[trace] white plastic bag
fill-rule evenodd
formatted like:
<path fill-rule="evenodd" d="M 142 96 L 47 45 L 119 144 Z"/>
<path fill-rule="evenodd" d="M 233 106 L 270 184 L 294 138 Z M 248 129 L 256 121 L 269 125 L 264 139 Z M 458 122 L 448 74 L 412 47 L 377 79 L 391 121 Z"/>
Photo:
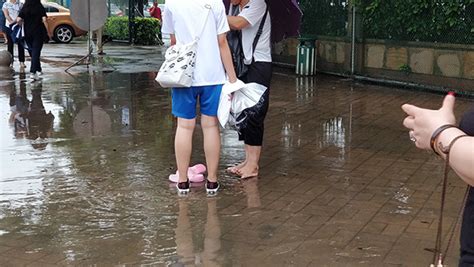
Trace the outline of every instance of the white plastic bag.
<path fill-rule="evenodd" d="M 241 80 L 237 80 L 237 82 L 233 83 L 226 82 L 223 87 L 221 91 L 220 99 L 218 109 L 218 119 L 222 127 L 225 127 L 228 121 L 230 113 L 232 102 L 232 93 L 244 87 L 246 85 Z"/>
<path fill-rule="evenodd" d="M 257 83 L 252 83 L 246 84 L 239 80 L 239 81 L 233 84 L 227 83 L 222 88 L 218 110 L 218 117 L 220 124 L 223 128 L 227 125 L 234 129 L 238 130 L 246 118 L 246 115 L 241 116 L 242 112 L 247 109 L 256 106 L 267 89 L 267 87 Z"/>
<path fill-rule="evenodd" d="M 261 101 L 264 94 L 268 88 L 263 85 L 256 83 L 249 83 L 239 90 L 238 90 L 233 93 L 230 112 L 227 124 L 231 128 L 240 132 L 241 129 L 247 127 L 249 116 L 254 118 L 260 116 L 260 111 L 264 102 Z"/>

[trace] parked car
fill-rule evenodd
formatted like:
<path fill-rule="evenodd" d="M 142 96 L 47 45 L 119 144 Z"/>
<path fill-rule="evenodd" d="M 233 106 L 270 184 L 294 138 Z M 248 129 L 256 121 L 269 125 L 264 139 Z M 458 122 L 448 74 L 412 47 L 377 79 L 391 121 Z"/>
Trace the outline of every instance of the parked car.
<path fill-rule="evenodd" d="M 110 4 L 110 8 L 108 5 L 109 4 L 107 4 L 109 12 L 109 16 L 123 16 L 124 14 L 122 10 L 115 4 L 111 3 L 113 4 Z"/>
<path fill-rule="evenodd" d="M 54 41 L 61 43 L 70 43 L 74 37 L 85 35 L 87 32 L 79 28 L 75 25 L 71 19 L 70 10 L 56 3 L 49 2 L 45 3 L 43 1 L 43 5 L 45 8 L 47 13 L 48 19 L 48 34 L 52 37 Z"/>
<path fill-rule="evenodd" d="M 74 37 L 85 35 L 87 32 L 77 27 L 73 22 L 71 18 L 69 9 L 66 8 L 56 3 L 48 2 L 43 4 L 46 10 L 48 18 L 48 32 L 50 36 L 52 36 L 53 40 L 60 43 L 70 43 Z"/>

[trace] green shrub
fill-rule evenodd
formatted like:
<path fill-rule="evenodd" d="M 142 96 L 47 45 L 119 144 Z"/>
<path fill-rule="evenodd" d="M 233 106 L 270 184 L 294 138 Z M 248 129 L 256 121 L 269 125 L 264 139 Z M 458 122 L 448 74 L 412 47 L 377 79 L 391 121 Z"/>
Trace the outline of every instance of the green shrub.
<path fill-rule="evenodd" d="M 411 74 L 412 72 L 412 71 L 411 67 L 407 64 L 402 64 L 399 68 L 399 70 L 406 74 L 407 75 Z"/>
<path fill-rule="evenodd" d="M 134 30 L 133 43 L 139 45 L 154 45 L 158 44 L 157 36 L 160 32 L 160 21 L 156 19 L 152 18 L 134 18 Z M 105 30 L 105 34 L 116 40 L 129 40 L 129 21 L 128 17 L 109 17 L 107 20 Z"/>
<path fill-rule="evenodd" d="M 136 44 L 147 45 L 154 45 L 158 43 L 157 36 L 160 32 L 160 21 L 156 19 L 152 18 L 136 18 L 135 23 L 136 35 L 134 36 L 134 40 Z"/>
<path fill-rule="evenodd" d="M 363 16 L 364 26 L 364 34 L 366 38 L 387 39 L 410 41 L 419 41 L 440 42 L 470 44 L 474 43 L 474 0 L 409 0 L 399 1 L 377 0 L 358 0 L 357 3 Z"/>
<path fill-rule="evenodd" d="M 345 36 L 347 32 L 346 26 L 348 18 L 348 6 L 342 3 L 342 1 L 324 0 L 300 0 L 299 3 L 304 15 L 302 19 L 301 32 L 305 34 L 311 34 L 331 36 Z"/>
<path fill-rule="evenodd" d="M 128 17 L 109 17 L 106 22 L 105 27 L 104 33 L 112 38 L 116 40 L 128 40 L 129 38 L 129 22 Z"/>

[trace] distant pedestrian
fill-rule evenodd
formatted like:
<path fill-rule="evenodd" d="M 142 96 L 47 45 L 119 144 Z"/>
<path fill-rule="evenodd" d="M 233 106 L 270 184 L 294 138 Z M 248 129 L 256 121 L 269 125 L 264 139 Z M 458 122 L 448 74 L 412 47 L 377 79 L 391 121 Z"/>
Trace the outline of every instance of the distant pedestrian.
<path fill-rule="evenodd" d="M 197 101 L 199 101 L 204 142 L 204 149 L 207 165 L 208 176 L 206 183 L 206 191 L 213 194 L 218 190 L 217 171 L 220 154 L 220 137 L 217 111 L 222 87 L 226 80 L 226 71 L 231 83 L 237 81 L 229 48 L 225 34 L 230 30 L 226 19 L 225 8 L 222 0 L 168 0 L 164 11 L 162 32 L 171 36 L 171 45 L 191 43 L 198 39 L 196 58 L 192 86 L 188 88 L 172 88 L 172 112 L 177 118 L 178 122 L 175 139 L 175 152 L 179 175 L 177 186 L 178 193 L 183 194 L 189 192 L 189 180 L 187 176 L 192 150 L 192 144 L 193 134 L 196 123 L 196 113 Z"/>
<path fill-rule="evenodd" d="M 103 40 L 103 36 L 104 26 L 102 26 L 94 32 L 96 36 L 96 44 L 97 54 L 100 55 L 105 55 L 105 53 L 103 51 L 103 44 L 104 44 Z"/>
<path fill-rule="evenodd" d="M 0 11 L 0 31 L 4 40 L 4 43 L 7 44 L 8 42 L 7 36 L 6 33 L 5 24 L 6 20 L 3 11 L 4 10 Z M 7 1 L 5 0 L 0 0 L 0 7 L 3 7 L 3 4 Z"/>
<path fill-rule="evenodd" d="M 149 10 L 151 18 L 152 17 L 159 20 L 159 24 L 161 27 L 162 23 L 162 12 L 156 1 L 155 2 L 154 0 L 153 5 Z M 160 45 L 163 45 L 161 29 L 160 29 L 157 37 Z"/>
<path fill-rule="evenodd" d="M 150 16 L 157 19 L 161 21 L 162 19 L 162 13 L 160 7 L 158 7 L 158 3 L 155 1 L 154 3 L 153 1 L 153 6 L 149 8 Z"/>
<path fill-rule="evenodd" d="M 6 34 L 8 45 L 7 49 L 14 59 L 14 42 L 12 42 L 10 25 L 14 24 L 16 21 L 19 13 L 22 7 L 22 5 L 19 0 L 7 0 L 2 6 L 2 10 L 5 17 L 5 21 L 4 28 Z M 23 45 L 20 43 L 18 43 L 18 59 L 20 63 L 20 70 L 24 70 L 25 66 L 25 51 Z"/>
<path fill-rule="evenodd" d="M 39 0 L 26 0 L 26 1 L 18 16 L 17 22 L 20 24 L 24 24 L 25 36 L 25 40 L 30 50 L 31 59 L 30 78 L 35 80 L 42 75 L 42 69 L 40 59 L 41 52 L 44 42 L 49 39 L 47 30 L 48 26 L 47 21 L 47 17 L 45 9 Z"/>

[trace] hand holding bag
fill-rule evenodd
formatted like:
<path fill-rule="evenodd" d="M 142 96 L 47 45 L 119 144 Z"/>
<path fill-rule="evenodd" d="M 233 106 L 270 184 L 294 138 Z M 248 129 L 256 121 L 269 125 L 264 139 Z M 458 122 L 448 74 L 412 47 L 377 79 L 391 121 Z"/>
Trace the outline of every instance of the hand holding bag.
<path fill-rule="evenodd" d="M 165 60 L 160 69 L 155 79 L 163 87 L 171 87 L 175 88 L 184 87 L 188 87 L 192 86 L 194 69 L 199 37 L 196 37 L 193 42 L 186 44 L 176 44 L 168 48 L 165 54 Z M 211 10 L 211 6 L 207 4 L 204 8 L 208 9 L 208 13 L 200 35 L 201 36 L 205 29 Z"/>
<path fill-rule="evenodd" d="M 23 46 L 26 49 L 31 52 L 31 50 L 26 42 L 24 28 L 24 24 L 22 23 L 21 25 L 17 23 L 14 23 L 10 25 L 10 36 L 12 40 L 12 42 Z"/>

